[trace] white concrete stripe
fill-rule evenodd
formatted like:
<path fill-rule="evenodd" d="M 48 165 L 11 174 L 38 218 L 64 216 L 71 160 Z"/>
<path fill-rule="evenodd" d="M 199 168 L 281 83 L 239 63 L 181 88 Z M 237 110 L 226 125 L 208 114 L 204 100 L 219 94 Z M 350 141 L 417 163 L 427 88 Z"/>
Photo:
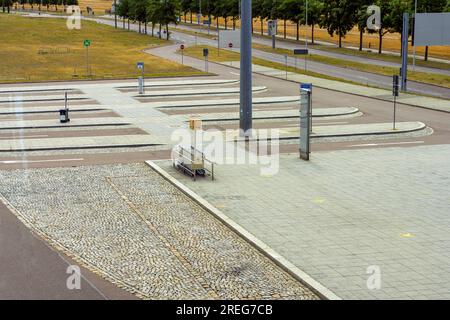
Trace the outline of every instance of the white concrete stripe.
<path fill-rule="evenodd" d="M 55 159 L 35 160 L 0 160 L 0 163 L 5 164 L 12 164 L 31 163 L 36 163 L 55 162 L 75 161 L 82 161 L 85 159 L 83 158 L 76 158 L 72 159 Z"/>

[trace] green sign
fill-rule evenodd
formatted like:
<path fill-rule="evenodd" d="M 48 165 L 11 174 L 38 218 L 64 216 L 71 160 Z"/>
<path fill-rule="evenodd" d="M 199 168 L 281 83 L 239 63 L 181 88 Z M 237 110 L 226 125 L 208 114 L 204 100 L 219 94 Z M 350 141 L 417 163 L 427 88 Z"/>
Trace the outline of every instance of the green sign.
<path fill-rule="evenodd" d="M 91 41 L 86 39 L 86 40 L 83 41 L 83 45 L 86 47 L 90 46 L 91 42 Z"/>

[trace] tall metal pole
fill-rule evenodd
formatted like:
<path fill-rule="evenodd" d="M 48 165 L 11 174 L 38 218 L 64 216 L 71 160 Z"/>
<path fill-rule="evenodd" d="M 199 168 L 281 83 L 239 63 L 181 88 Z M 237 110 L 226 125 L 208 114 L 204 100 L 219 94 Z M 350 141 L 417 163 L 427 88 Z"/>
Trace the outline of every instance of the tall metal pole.
<path fill-rule="evenodd" d="M 115 22 L 115 28 L 117 28 L 117 5 L 116 0 L 114 0 L 114 14 L 115 18 L 114 16 Z"/>
<path fill-rule="evenodd" d="M 416 58 L 416 47 L 417 46 L 413 45 L 413 70 L 415 70 Z M 414 19 L 416 18 L 417 12 L 417 0 L 415 0 L 415 6 L 414 15 Z M 415 29 L 413 29 L 414 31 L 415 33 Z"/>
<path fill-rule="evenodd" d="M 305 45 L 307 50 L 308 46 L 308 0 L 306 0 L 306 3 L 305 8 L 306 6 L 305 15 L 305 25 L 306 29 L 305 36 Z"/>
<path fill-rule="evenodd" d="M 407 91 L 407 78 L 408 56 L 408 47 L 409 25 L 409 15 L 407 12 L 403 13 L 403 18 L 402 39 L 402 58 L 401 79 L 401 90 L 403 91 Z"/>
<path fill-rule="evenodd" d="M 241 45 L 240 68 L 240 125 L 241 133 L 246 137 L 251 137 L 252 121 L 252 36 L 251 31 L 252 9 L 252 0 L 241 0 Z"/>
<path fill-rule="evenodd" d="M 199 12 L 198 21 L 198 25 L 202 24 L 201 23 L 201 21 L 200 21 L 202 16 L 201 5 L 201 0 L 199 0 Z"/>

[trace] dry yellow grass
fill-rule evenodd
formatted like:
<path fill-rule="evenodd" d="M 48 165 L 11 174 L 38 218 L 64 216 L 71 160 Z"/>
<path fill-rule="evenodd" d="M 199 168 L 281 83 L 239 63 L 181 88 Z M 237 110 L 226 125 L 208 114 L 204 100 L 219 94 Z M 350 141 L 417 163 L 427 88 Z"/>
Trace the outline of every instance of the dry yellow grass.
<path fill-rule="evenodd" d="M 83 39 L 90 39 L 89 56 L 90 67 L 93 79 L 112 78 L 123 78 L 136 77 L 139 73 L 136 67 L 136 62 L 144 61 L 146 65 L 146 75 L 151 76 L 167 76 L 201 74 L 198 70 L 183 66 L 177 63 L 144 53 L 143 50 L 149 47 L 167 44 L 168 42 L 147 36 L 83 20 L 81 30 L 68 30 L 65 19 L 39 18 L 29 18 L 12 15 L 0 14 L 0 42 L 4 49 L 0 51 L 0 82 L 11 82 L 57 80 L 69 80 L 86 78 L 86 50 L 83 46 Z"/>
<path fill-rule="evenodd" d="M 85 11 L 87 6 L 91 7 L 96 15 L 101 15 L 105 13 L 105 10 L 111 10 L 113 0 L 78 0 L 81 10 Z"/>

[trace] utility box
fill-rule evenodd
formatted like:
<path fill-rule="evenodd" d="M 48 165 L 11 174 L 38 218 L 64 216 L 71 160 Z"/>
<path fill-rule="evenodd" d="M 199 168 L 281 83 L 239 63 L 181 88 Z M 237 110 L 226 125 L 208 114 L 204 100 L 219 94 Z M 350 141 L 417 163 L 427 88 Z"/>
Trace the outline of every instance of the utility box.
<path fill-rule="evenodd" d="M 59 110 L 60 116 L 60 121 L 61 123 L 65 123 L 70 122 L 69 114 L 69 110 L 67 109 L 61 109 Z"/>
<path fill-rule="evenodd" d="M 145 90 L 144 92 L 144 79 L 141 75 L 138 79 L 139 93 L 140 94 L 144 94 Z"/>

